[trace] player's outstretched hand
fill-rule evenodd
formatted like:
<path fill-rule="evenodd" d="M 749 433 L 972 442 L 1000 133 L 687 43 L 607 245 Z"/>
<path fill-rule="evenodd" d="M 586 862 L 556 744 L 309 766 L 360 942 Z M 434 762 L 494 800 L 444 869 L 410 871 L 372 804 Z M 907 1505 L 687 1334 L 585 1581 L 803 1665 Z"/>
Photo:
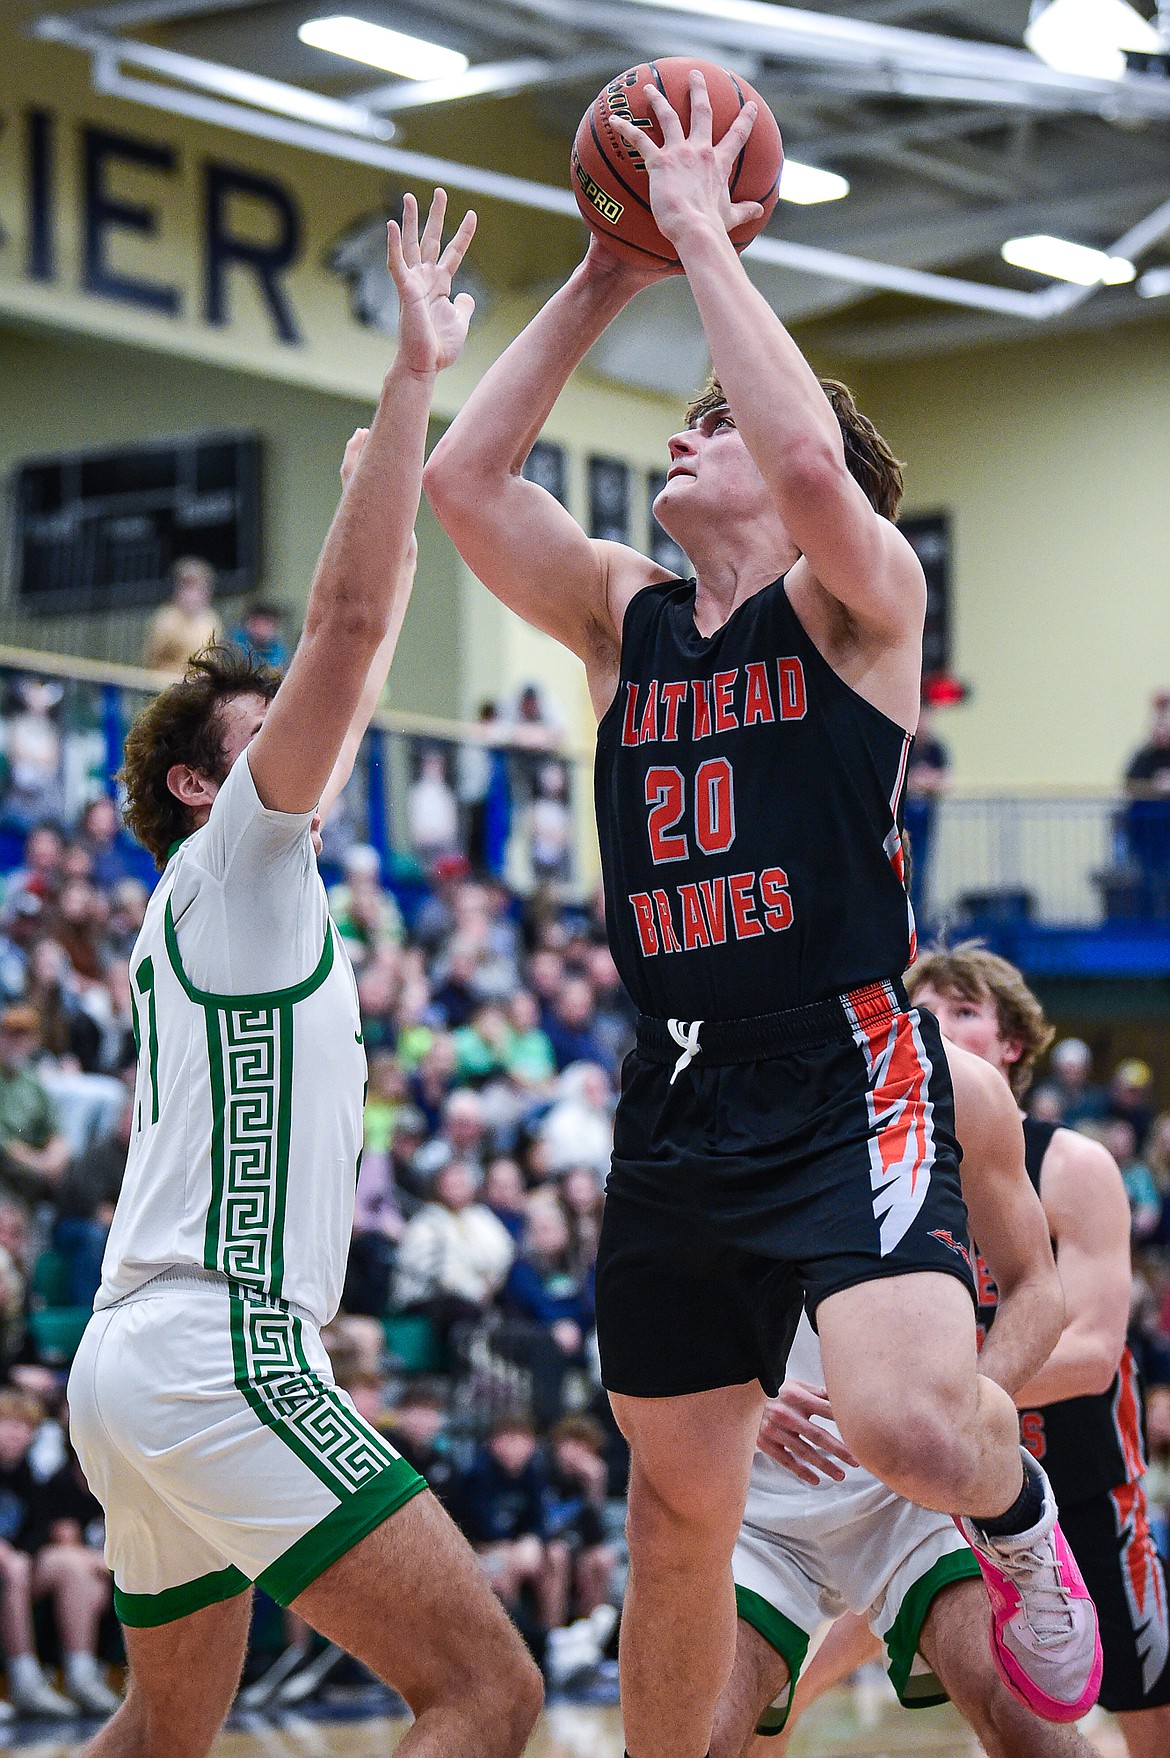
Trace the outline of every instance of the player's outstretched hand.
<path fill-rule="evenodd" d="M 463 348 L 475 302 L 468 293 L 451 298 L 451 285 L 476 229 L 476 214 L 469 210 L 445 250 L 441 249 L 443 221 L 447 203 L 446 191 L 438 187 L 435 192 L 427 219 L 420 236 L 418 203 L 413 195 L 404 196 L 402 223 L 388 222 L 387 265 L 399 295 L 398 360 L 412 372 L 430 375 L 452 364 Z"/>
<path fill-rule="evenodd" d="M 843 1466 L 857 1466 L 857 1461 L 842 1441 L 814 1417 L 832 1421 L 832 1411 L 825 1389 L 795 1380 L 785 1380 L 775 1399 L 769 1401 L 762 1416 L 758 1440 L 760 1449 L 806 1484 L 817 1485 L 822 1474 L 840 1483 L 845 1477 Z"/>
<path fill-rule="evenodd" d="M 684 133 L 680 116 L 655 85 L 643 88 L 663 133 L 663 144 L 659 147 L 646 131 L 617 115 L 610 120 L 624 142 L 639 153 L 647 166 L 652 214 L 661 231 L 677 248 L 692 229 L 716 224 L 728 232 L 763 213 L 758 202 L 733 202 L 728 185 L 736 161 L 752 131 L 758 111 L 757 103 L 749 100 L 717 145 L 712 140 L 712 110 L 704 76 L 694 69 L 689 84 L 691 112 L 689 133 Z"/>

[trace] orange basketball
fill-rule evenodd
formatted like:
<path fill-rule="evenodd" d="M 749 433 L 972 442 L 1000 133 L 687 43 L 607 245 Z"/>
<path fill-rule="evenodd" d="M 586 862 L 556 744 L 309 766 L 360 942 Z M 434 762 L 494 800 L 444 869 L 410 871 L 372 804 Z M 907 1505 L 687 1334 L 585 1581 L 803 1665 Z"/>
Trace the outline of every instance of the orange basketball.
<path fill-rule="evenodd" d="M 624 143 L 613 126 L 612 116 L 623 116 L 645 130 L 658 145 L 663 135 L 642 88 L 655 83 L 679 114 L 684 130 L 690 127 L 689 76 L 696 69 L 704 74 L 711 103 L 713 139 L 718 143 L 746 102 L 754 99 L 758 106 L 757 121 L 728 181 L 733 201 L 760 201 L 764 210 L 761 217 L 736 227 L 730 237 L 740 251 L 761 231 L 776 204 L 783 153 L 779 129 L 772 111 L 747 81 L 708 61 L 673 56 L 631 68 L 610 81 L 583 116 L 576 135 L 571 157 L 572 187 L 586 223 L 617 253 L 645 265 L 647 258 L 678 267 L 678 254 L 656 226 L 650 207 L 648 174 L 641 156 Z"/>

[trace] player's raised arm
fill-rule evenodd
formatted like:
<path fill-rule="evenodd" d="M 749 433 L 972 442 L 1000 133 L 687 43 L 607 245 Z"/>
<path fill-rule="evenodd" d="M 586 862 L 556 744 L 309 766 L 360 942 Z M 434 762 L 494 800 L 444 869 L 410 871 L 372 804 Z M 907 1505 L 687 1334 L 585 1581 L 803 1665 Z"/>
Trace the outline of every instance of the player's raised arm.
<path fill-rule="evenodd" d="M 413 588 L 418 554 L 417 539 L 412 531 L 400 569 L 387 631 L 370 665 L 359 700 L 332 771 L 322 793 L 318 809 L 318 822 L 323 825 L 351 777 L 361 744 L 383 692 Z M 369 437 L 370 429 L 358 428 L 347 443 L 340 472 L 344 492 L 348 487 Z"/>
<path fill-rule="evenodd" d="M 972 1235 L 1000 1291 L 996 1317 L 980 1355 L 980 1371 L 1012 1394 L 1041 1367 L 1059 1338 L 1064 1317 L 1064 1305 L 1044 1212 L 1026 1172 L 1023 1132 L 1015 1099 L 1005 1081 L 986 1062 L 948 1042 L 946 1047 L 955 1095 L 956 1130 L 963 1148 L 962 1185 Z"/>
<path fill-rule="evenodd" d="M 489 370 L 430 457 L 425 472 L 425 488 L 432 507 L 467 564 L 495 596 L 529 622 L 552 635 L 590 664 L 620 641 L 621 618 L 630 594 L 651 579 L 668 577 L 662 569 L 622 545 L 591 541 L 554 497 L 521 475 L 522 467 L 566 382 L 613 318 L 655 274 L 633 269 L 593 240 L 584 261 Z"/>
<path fill-rule="evenodd" d="M 307 812 L 317 805 L 342 750 L 380 651 L 401 621 L 412 573 L 407 564 L 419 501 L 428 420 L 436 374 L 459 356 L 473 306 L 467 295 L 451 299 L 451 283 L 475 229 L 475 214 L 467 214 L 445 251 L 440 250 L 446 194 L 438 189 L 420 237 L 415 198 L 405 197 L 402 227 L 391 221 L 388 231 L 388 265 L 400 295 L 398 354 L 387 373 L 375 417 L 327 537 L 313 581 L 303 633 L 287 677 L 249 750 L 248 761 L 262 804 L 287 813 Z"/>
<path fill-rule="evenodd" d="M 611 120 L 624 142 L 639 149 L 648 167 L 653 217 L 684 265 L 710 349 L 714 371 L 745 443 L 769 488 L 789 534 L 817 580 L 868 634 L 892 643 L 920 637 L 925 610 L 925 584 L 916 556 L 893 525 L 878 515 L 848 469 L 841 430 L 821 384 L 776 314 L 751 282 L 727 233 L 760 212 L 758 204 L 731 202 L 728 177 L 749 136 L 758 107 L 750 102 L 717 144 L 713 144 L 711 106 L 703 76 L 695 72 L 690 81 L 691 121 L 689 135 L 663 93 L 647 86 L 647 97 L 663 131 L 663 146 L 619 116 Z"/>
<path fill-rule="evenodd" d="M 1058 1342 L 1043 1365 L 1014 1395 L 1022 1409 L 1108 1391 L 1116 1376 L 1126 1338 L 1131 1296 L 1130 1225 L 1128 1201 L 1117 1164 L 1103 1146 L 1071 1130 L 1055 1133 L 1043 1164 L 1040 1189 L 1048 1226 L 1056 1243 L 1057 1266 L 1064 1293 L 1066 1321 Z"/>

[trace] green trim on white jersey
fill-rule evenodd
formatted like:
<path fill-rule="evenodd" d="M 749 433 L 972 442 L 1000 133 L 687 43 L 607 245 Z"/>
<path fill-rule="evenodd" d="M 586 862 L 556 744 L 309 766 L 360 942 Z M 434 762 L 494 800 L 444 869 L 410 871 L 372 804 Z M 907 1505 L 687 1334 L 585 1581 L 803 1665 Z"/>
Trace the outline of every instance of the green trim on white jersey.
<path fill-rule="evenodd" d="M 198 989 L 183 970 L 170 898 L 165 909 L 165 939 L 170 963 L 187 996 L 203 1008 L 212 1098 L 211 1187 L 204 1242 L 203 1267 L 220 1271 L 240 1284 L 267 1291 L 275 1300 L 282 1296 L 293 1076 L 293 1007 L 316 991 L 328 977 L 334 962 L 333 928 L 327 929 L 322 954 L 314 971 L 299 984 L 265 994 L 229 997 Z"/>
<path fill-rule="evenodd" d="M 404 1464 L 399 1454 L 368 1425 L 362 1422 L 336 1389 L 310 1368 L 301 1338 L 301 1319 L 289 1311 L 233 1291 L 231 1295 L 231 1330 L 235 1384 L 259 1420 L 272 1429 L 309 1469 L 337 1495 L 352 1495 L 372 1482 L 383 1470 Z"/>

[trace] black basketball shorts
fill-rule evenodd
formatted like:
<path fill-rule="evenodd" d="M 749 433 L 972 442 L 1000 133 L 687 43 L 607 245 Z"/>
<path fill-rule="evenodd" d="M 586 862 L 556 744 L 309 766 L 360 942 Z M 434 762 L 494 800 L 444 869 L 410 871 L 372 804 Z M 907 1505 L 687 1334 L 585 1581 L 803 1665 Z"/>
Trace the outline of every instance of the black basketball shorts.
<path fill-rule="evenodd" d="M 811 1315 L 828 1295 L 868 1280 L 928 1270 L 959 1277 L 974 1298 L 950 1076 L 934 1016 L 910 1008 L 900 983 L 882 982 L 809 1007 L 740 1021 L 691 1024 L 641 1019 L 636 1046 L 625 1062 L 597 1269 L 597 1325 L 604 1383 L 611 1392 L 648 1397 L 688 1394 L 758 1378 L 770 1396 L 778 1390 L 802 1305 Z"/>
<path fill-rule="evenodd" d="M 1141 1479 L 1060 1509 L 1060 1524 L 1097 1608 L 1104 1664 L 1099 1703 L 1112 1713 L 1134 1712 L 1170 1703 L 1170 1622 L 1166 1563 L 1157 1550 L 1150 1531 L 1147 1502 Z"/>

